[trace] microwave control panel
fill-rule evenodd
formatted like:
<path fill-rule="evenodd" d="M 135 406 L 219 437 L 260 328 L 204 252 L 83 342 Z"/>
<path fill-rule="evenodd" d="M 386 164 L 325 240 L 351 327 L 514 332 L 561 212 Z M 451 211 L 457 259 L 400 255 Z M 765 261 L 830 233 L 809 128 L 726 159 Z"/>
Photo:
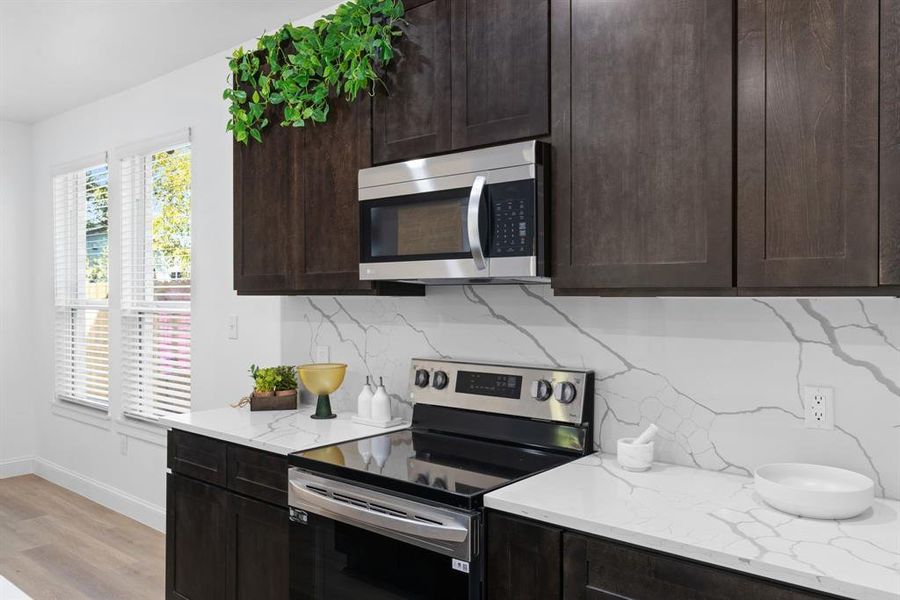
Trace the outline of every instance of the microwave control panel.
<path fill-rule="evenodd" d="M 489 186 L 489 197 L 491 209 L 491 232 L 488 255 L 492 257 L 517 256 L 529 256 L 534 254 L 535 234 L 535 181 L 533 179 L 491 184 Z"/>

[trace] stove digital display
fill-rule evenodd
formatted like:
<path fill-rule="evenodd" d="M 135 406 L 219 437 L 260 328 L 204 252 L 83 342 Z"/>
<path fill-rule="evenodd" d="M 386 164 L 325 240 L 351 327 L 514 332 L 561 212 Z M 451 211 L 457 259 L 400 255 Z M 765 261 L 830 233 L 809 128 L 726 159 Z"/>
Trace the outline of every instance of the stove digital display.
<path fill-rule="evenodd" d="M 521 376 L 465 371 L 457 371 L 455 392 L 462 393 L 516 399 L 520 398 L 523 378 Z"/>

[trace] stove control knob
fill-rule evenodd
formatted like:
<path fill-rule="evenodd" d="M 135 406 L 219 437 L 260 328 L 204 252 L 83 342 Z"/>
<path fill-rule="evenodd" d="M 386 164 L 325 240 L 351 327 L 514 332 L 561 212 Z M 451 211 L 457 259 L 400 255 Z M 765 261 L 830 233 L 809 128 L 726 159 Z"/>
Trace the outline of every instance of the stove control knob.
<path fill-rule="evenodd" d="M 575 400 L 577 393 L 576 387 L 571 382 L 556 382 L 553 387 L 553 392 L 557 401 L 563 404 L 569 404 Z"/>
<path fill-rule="evenodd" d="M 550 383 L 547 380 L 539 379 L 532 382 L 531 385 L 530 394 L 533 399 L 540 401 L 546 401 L 552 394 L 552 388 Z"/>
<path fill-rule="evenodd" d="M 442 390 L 447 386 L 448 382 L 448 378 L 447 374 L 443 371 L 438 370 L 434 372 L 433 377 L 433 382 L 432 384 L 435 389 Z"/>
<path fill-rule="evenodd" d="M 414 382 L 416 386 L 420 388 L 426 388 L 429 382 L 429 372 L 424 369 L 417 369 L 415 373 L 415 378 Z"/>

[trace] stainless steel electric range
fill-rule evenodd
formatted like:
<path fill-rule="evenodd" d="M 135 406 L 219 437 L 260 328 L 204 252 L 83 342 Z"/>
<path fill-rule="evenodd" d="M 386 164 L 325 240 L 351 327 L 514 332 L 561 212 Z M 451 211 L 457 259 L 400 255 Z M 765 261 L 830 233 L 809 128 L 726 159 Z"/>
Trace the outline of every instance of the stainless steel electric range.
<path fill-rule="evenodd" d="M 415 402 L 411 428 L 290 455 L 289 496 L 291 527 L 291 598 L 316 600 L 442 598 L 467 599 L 483 597 L 484 548 L 483 496 L 492 490 L 592 452 L 593 373 L 581 370 L 523 367 L 414 358 L 410 372 L 409 398 Z"/>

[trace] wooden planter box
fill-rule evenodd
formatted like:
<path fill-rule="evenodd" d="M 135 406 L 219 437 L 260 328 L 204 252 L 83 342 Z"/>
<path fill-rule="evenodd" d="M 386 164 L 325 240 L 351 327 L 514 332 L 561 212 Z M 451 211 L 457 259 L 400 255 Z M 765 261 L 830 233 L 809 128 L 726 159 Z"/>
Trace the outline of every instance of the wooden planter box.
<path fill-rule="evenodd" d="M 298 395 L 297 390 L 287 390 L 285 391 L 276 392 L 272 395 L 260 395 L 252 394 L 250 400 L 250 411 L 256 411 L 279 410 L 296 410 Z"/>

